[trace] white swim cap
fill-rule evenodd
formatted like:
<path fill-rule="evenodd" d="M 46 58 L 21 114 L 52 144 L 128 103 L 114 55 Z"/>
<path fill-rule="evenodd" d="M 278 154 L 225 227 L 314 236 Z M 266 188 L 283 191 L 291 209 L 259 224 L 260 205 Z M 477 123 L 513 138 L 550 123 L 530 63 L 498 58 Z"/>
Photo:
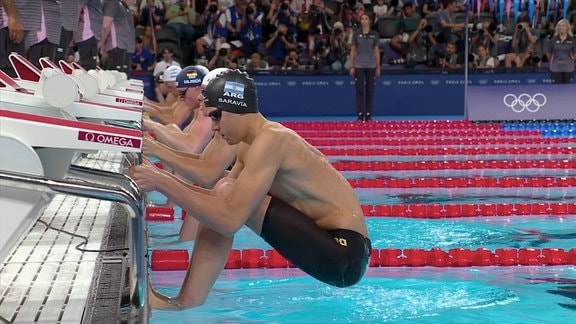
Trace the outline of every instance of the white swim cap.
<path fill-rule="evenodd" d="M 182 70 L 181 67 L 174 65 L 172 65 L 167 68 L 162 75 L 161 78 L 164 82 L 173 82 L 175 81 L 177 76 L 180 72 Z"/>
<path fill-rule="evenodd" d="M 201 85 L 201 86 L 205 88 L 208 84 L 211 81 L 216 77 L 222 73 L 229 70 L 228 68 L 217 68 L 212 70 L 207 74 L 206 74 Z"/>

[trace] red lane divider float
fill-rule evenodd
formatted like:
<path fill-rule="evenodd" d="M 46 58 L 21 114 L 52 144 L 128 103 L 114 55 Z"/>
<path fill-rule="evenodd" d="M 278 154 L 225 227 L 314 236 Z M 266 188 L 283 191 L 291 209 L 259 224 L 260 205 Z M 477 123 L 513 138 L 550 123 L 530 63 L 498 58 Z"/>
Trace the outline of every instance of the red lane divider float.
<path fill-rule="evenodd" d="M 576 247 L 566 251 L 560 248 L 546 248 L 542 249 L 526 248 L 498 248 L 493 251 L 483 248 L 473 249 L 459 248 L 453 248 L 446 251 L 439 248 L 433 248 L 429 250 L 414 248 L 402 249 L 389 248 L 385 249 L 372 249 L 369 267 L 420 267 L 424 266 L 443 267 L 499 266 L 537 266 L 576 265 Z M 248 249 L 240 250 L 233 249 L 230 253 L 225 268 L 230 269 L 279 268 L 295 267 L 275 250 Z M 189 255 L 187 250 L 153 250 L 151 256 L 151 270 L 158 271 L 187 270 L 188 266 Z"/>
<path fill-rule="evenodd" d="M 453 177 L 391 178 L 376 178 L 372 179 L 362 178 L 349 178 L 348 181 L 354 188 L 457 188 L 480 187 L 494 187 L 507 188 L 530 187 L 569 187 L 576 186 L 576 177 L 504 177 L 500 178 L 488 177 Z"/>
<path fill-rule="evenodd" d="M 446 170 L 450 169 L 455 170 L 490 169 L 531 169 L 535 168 L 552 169 L 576 169 L 576 160 L 474 160 L 462 161 L 458 160 L 446 161 L 428 161 L 338 161 L 331 163 L 338 171 L 380 171 L 403 170 Z"/>
<path fill-rule="evenodd" d="M 429 219 L 488 216 L 524 216 L 533 215 L 537 216 L 548 215 L 576 215 L 576 202 L 540 202 L 536 203 L 517 203 L 513 204 L 507 203 L 475 203 L 453 204 L 403 204 L 369 205 L 366 204 L 361 206 L 365 217 L 396 217 Z M 174 208 L 166 206 L 148 206 L 146 210 L 146 219 L 149 221 L 170 221 L 174 220 Z M 184 218 L 186 214 L 183 210 L 182 217 Z"/>
<path fill-rule="evenodd" d="M 445 218 L 489 216 L 525 216 L 532 215 L 536 216 L 549 215 L 576 215 L 576 202 L 551 202 L 549 203 L 517 203 L 513 204 L 507 203 L 475 203 L 453 204 L 404 204 L 382 205 L 362 205 L 362 209 L 365 217 L 400 217 L 411 218 L 434 219 Z"/>
<path fill-rule="evenodd" d="M 145 212 L 147 222 L 148 221 L 173 221 L 174 219 L 174 208 L 167 206 L 147 206 Z"/>
<path fill-rule="evenodd" d="M 322 153 L 328 156 L 432 156 L 463 155 L 469 156 L 478 155 L 567 155 L 576 153 L 576 147 L 469 147 L 451 148 L 447 147 L 439 148 L 434 147 L 414 148 L 348 148 L 328 147 L 319 149 Z"/>
<path fill-rule="evenodd" d="M 186 270 L 188 268 L 189 260 L 189 254 L 188 250 L 180 249 L 176 250 L 153 250 L 151 254 L 151 270 L 158 271 Z"/>

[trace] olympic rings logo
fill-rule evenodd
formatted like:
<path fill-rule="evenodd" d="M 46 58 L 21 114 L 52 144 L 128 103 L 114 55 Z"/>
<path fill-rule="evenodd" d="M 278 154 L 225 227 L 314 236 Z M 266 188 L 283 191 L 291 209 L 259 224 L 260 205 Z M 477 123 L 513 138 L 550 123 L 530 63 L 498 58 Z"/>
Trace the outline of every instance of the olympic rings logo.
<path fill-rule="evenodd" d="M 523 112 L 525 109 L 529 112 L 536 112 L 547 103 L 547 97 L 541 93 L 537 93 L 532 96 L 526 93 L 523 93 L 517 96 L 513 94 L 506 94 L 503 98 L 503 102 L 507 107 L 511 108 L 514 112 L 519 113 Z"/>

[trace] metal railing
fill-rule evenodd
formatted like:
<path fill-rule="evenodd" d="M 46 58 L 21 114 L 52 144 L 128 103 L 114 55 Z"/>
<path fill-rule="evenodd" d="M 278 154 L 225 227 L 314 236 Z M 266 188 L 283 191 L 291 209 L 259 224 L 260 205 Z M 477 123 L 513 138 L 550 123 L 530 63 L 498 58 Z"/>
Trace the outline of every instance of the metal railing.
<path fill-rule="evenodd" d="M 125 209 L 130 218 L 129 234 L 130 268 L 130 289 L 131 317 L 137 317 L 137 323 L 148 323 L 147 284 L 147 271 L 144 208 L 144 200 L 134 182 L 125 175 L 82 167 L 72 166 L 68 174 L 74 179 L 54 179 L 0 170 L 0 187 L 4 186 L 26 190 L 50 193 L 56 193 L 120 203 Z"/>

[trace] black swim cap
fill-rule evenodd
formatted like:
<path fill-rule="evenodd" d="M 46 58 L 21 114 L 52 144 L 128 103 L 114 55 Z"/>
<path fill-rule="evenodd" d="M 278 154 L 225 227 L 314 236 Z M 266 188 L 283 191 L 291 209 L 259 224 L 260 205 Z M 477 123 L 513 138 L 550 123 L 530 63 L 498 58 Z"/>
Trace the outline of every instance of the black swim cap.
<path fill-rule="evenodd" d="M 217 76 L 207 84 L 204 90 L 204 101 L 206 107 L 215 107 L 221 110 L 238 114 L 251 113 L 255 113 L 259 112 L 258 107 L 256 86 L 254 80 L 249 77 L 247 73 L 236 70 L 227 70 Z"/>

